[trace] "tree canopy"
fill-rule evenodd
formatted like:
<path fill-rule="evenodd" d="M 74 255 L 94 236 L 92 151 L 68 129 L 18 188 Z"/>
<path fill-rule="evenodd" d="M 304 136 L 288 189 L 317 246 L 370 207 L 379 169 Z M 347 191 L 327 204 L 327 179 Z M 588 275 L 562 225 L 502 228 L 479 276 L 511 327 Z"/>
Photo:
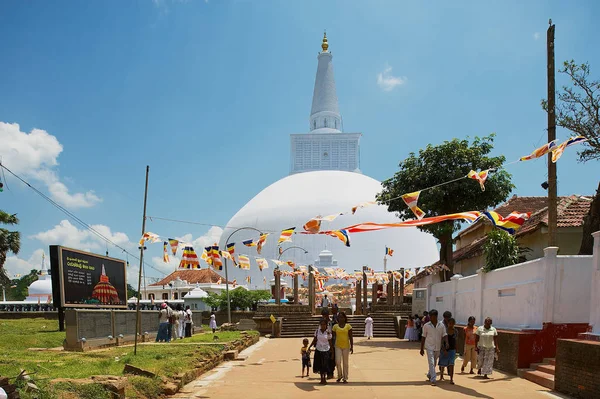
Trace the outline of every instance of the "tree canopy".
<path fill-rule="evenodd" d="M 558 126 L 565 128 L 578 135 L 585 136 L 589 140 L 583 144 L 583 149 L 579 153 L 579 160 L 583 162 L 591 160 L 600 160 L 600 80 L 589 80 L 590 70 L 589 63 L 579 65 L 573 60 L 563 62 L 563 67 L 559 72 L 566 75 L 570 78 L 572 86 L 563 86 L 562 91 L 558 91 L 558 100 L 556 104 L 556 122 Z M 548 105 L 547 100 L 542 100 L 542 107 L 548 112 Z"/>
<path fill-rule="evenodd" d="M 0 227 L 0 285 L 8 285 L 10 280 L 4 268 L 4 265 L 6 261 L 8 252 L 10 252 L 17 255 L 20 249 L 20 233 L 17 231 L 11 231 L 5 228 Z M 19 223 L 19 221 L 15 214 L 11 215 L 1 210 L 0 211 L 0 224 L 9 225 L 15 225 Z"/>
<path fill-rule="evenodd" d="M 499 169 L 505 161 L 505 156 L 491 157 L 487 155 L 492 151 L 495 134 L 483 138 L 475 137 L 471 143 L 468 138 L 461 140 L 456 138 L 436 146 L 430 145 L 420 150 L 418 154 L 412 153 L 399 164 L 399 171 L 391 178 L 383 182 L 383 191 L 376 197 L 379 203 L 387 205 L 389 211 L 395 212 L 401 220 L 414 219 L 413 213 L 399 196 L 466 176 L 472 170 Z M 479 184 L 471 179 L 464 179 L 422 192 L 419 198 L 419 206 L 425 213 L 426 217 L 438 216 L 457 212 L 481 210 L 493 207 L 506 200 L 514 186 L 511 182 L 511 175 L 502 168 L 490 174 L 485 184 L 485 191 L 481 190 Z M 431 234 L 440 242 L 440 261 L 453 271 L 452 251 L 452 234 L 461 228 L 461 223 L 457 221 L 449 221 L 417 228 Z"/>
<path fill-rule="evenodd" d="M 267 290 L 257 290 L 249 291 L 241 287 L 235 289 L 230 291 L 231 309 L 241 309 L 252 308 L 260 301 L 271 299 L 271 293 Z M 219 294 L 209 293 L 207 298 L 204 300 L 206 304 L 213 308 L 218 308 L 222 310 L 227 308 L 227 296 L 226 291 L 223 291 Z"/>

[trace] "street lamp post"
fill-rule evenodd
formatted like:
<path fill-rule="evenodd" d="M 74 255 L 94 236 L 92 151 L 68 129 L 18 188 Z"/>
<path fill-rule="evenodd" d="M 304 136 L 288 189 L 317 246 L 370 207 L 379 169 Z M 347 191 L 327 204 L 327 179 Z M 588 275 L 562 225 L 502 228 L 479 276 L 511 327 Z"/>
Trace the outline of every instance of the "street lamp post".
<path fill-rule="evenodd" d="M 228 270 L 228 265 L 227 258 L 224 258 L 225 264 L 226 289 L 227 303 L 228 324 L 231 324 L 231 309 L 229 289 Z M 262 235 L 261 231 L 255 228 L 251 227 L 242 227 L 233 231 L 228 237 L 226 241 L 225 247 L 225 251 L 227 251 L 227 246 L 231 237 L 237 232 L 241 230 L 252 230 L 257 232 Z"/>
<path fill-rule="evenodd" d="M 298 288 L 299 282 L 298 278 L 299 280 L 298 274 L 294 274 L 293 281 L 293 286 L 294 304 L 297 305 L 299 301 Z M 293 247 L 289 247 L 282 251 L 279 255 L 278 260 L 280 260 L 282 255 L 287 251 L 291 249 L 299 249 L 303 250 L 305 254 L 308 254 L 308 251 L 304 248 L 297 246 L 291 246 Z M 276 302 L 280 295 L 280 289 L 276 284 L 276 288 L 277 292 Z M 279 277 L 276 271 L 276 275 L 275 277 L 276 281 L 277 283 L 277 281 Z M 279 269 L 279 265 L 278 267 L 275 269 Z"/>

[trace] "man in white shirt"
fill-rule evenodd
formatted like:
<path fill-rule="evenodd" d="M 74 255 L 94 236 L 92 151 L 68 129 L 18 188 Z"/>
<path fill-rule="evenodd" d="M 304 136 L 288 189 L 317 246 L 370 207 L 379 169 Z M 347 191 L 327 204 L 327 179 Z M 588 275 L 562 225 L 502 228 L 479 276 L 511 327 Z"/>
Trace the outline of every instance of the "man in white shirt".
<path fill-rule="evenodd" d="M 432 386 L 436 386 L 436 374 L 435 367 L 438 360 L 442 344 L 442 340 L 447 336 L 446 329 L 443 323 L 438 321 L 438 314 L 437 310 L 433 309 L 429 312 L 430 321 L 423 326 L 420 355 L 423 356 L 426 349 L 429 368 L 428 377 Z"/>

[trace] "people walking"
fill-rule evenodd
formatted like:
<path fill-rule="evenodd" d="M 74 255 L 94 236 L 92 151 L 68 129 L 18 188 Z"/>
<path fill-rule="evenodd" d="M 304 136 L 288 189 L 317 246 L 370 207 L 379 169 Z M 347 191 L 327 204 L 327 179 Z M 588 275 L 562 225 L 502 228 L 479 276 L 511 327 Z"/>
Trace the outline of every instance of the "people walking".
<path fill-rule="evenodd" d="M 162 302 L 161 307 L 158 316 L 159 322 L 159 326 L 155 342 L 167 342 L 169 338 L 168 334 L 169 318 L 169 314 L 167 308 L 167 304 Z"/>
<path fill-rule="evenodd" d="M 427 377 L 433 387 L 436 385 L 436 372 L 435 368 L 439 357 L 443 338 L 447 335 L 444 325 L 438 321 L 438 314 L 437 310 L 433 309 L 429 312 L 430 321 L 423 326 L 423 333 L 420 352 L 421 356 L 424 356 L 426 349 L 429 372 L 428 372 Z"/>
<path fill-rule="evenodd" d="M 310 354 L 311 352 L 309 346 L 309 341 L 306 337 L 303 340 L 303 345 L 301 349 L 302 371 L 301 378 L 303 378 L 305 369 L 306 369 L 306 377 L 310 376 L 309 375 L 311 365 L 310 362 Z"/>
<path fill-rule="evenodd" d="M 215 333 L 217 329 L 216 316 L 214 312 L 211 312 L 209 326 L 212 330 L 213 334 Z"/>
<path fill-rule="evenodd" d="M 185 335 L 185 322 L 186 314 L 181 304 L 177 304 L 176 310 L 177 316 L 179 320 L 178 329 L 178 335 L 179 339 L 183 339 Z"/>
<path fill-rule="evenodd" d="M 443 321 L 442 321 L 447 333 L 448 325 L 448 320 L 452 317 L 452 313 L 449 311 L 445 311 L 443 314 Z M 439 363 L 440 376 L 440 380 L 444 380 L 444 366 Z"/>
<path fill-rule="evenodd" d="M 367 314 L 367 316 L 365 319 L 365 331 L 364 336 L 369 340 L 374 337 L 373 336 L 373 323 L 374 323 L 373 319 L 370 314 Z"/>
<path fill-rule="evenodd" d="M 489 317 L 484 320 L 484 325 L 479 327 L 476 331 L 476 348 L 478 355 L 478 366 L 485 379 L 489 378 L 488 375 L 491 375 L 493 371 L 493 363 L 495 358 L 500 352 L 498 347 L 497 336 L 498 334 L 496 329 L 492 325 L 492 319 Z"/>
<path fill-rule="evenodd" d="M 352 326 L 347 323 L 347 317 L 345 312 L 340 312 L 338 318 L 338 324 L 334 325 L 332 331 L 335 338 L 335 356 L 337 372 L 337 382 L 343 381 L 343 383 L 347 383 L 349 372 L 348 374 L 349 362 L 349 354 L 353 353 L 353 343 Z"/>
<path fill-rule="evenodd" d="M 415 327 L 415 322 L 412 316 L 409 315 L 409 317 L 407 321 L 407 325 L 404 337 L 404 339 L 408 340 L 409 342 L 418 341 L 418 334 Z"/>
<path fill-rule="evenodd" d="M 185 337 L 192 337 L 193 321 L 193 315 L 189 305 L 187 305 L 185 311 Z"/>
<path fill-rule="evenodd" d="M 470 316 L 468 319 L 468 325 L 464 328 L 465 336 L 465 344 L 464 348 L 463 361 L 461 369 L 461 373 L 463 373 L 467 365 L 470 361 L 470 369 L 469 374 L 474 374 L 474 369 L 477 369 L 476 335 L 477 327 L 475 324 L 476 320 L 474 316 Z"/>
<path fill-rule="evenodd" d="M 447 330 L 447 334 L 443 342 L 443 346 L 441 354 L 439 359 L 440 371 L 440 380 L 443 380 L 443 367 L 447 367 L 448 371 L 448 375 L 450 378 L 450 384 L 454 385 L 453 377 L 454 373 L 454 368 L 456 353 L 457 331 L 454 326 L 455 326 L 455 322 L 454 318 L 449 318 L 447 322 L 448 323 Z"/>
<path fill-rule="evenodd" d="M 326 319 L 321 318 L 319 327 L 315 332 L 313 340 L 308 349 L 310 352 L 310 348 L 314 346 L 316 349 L 314 357 L 313 368 L 313 373 L 319 373 L 321 378 L 320 383 L 322 385 L 327 385 L 327 376 L 329 368 L 329 359 L 333 357 L 332 335 L 328 328 L 328 323 Z"/>
<path fill-rule="evenodd" d="M 413 319 L 415 326 L 416 327 L 414 327 L 417 333 L 418 338 L 417 341 L 421 342 L 422 330 L 422 326 L 423 324 L 421 319 L 418 314 L 415 314 Z"/>

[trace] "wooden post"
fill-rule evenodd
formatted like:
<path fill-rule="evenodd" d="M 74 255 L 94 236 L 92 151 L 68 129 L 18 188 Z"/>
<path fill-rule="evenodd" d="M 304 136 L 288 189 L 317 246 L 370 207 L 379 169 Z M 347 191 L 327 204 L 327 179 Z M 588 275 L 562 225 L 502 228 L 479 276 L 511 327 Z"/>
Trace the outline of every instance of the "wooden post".
<path fill-rule="evenodd" d="M 376 306 L 377 301 L 378 283 L 379 282 L 376 282 L 372 284 L 372 298 L 371 307 L 371 311 L 373 311 L 374 307 L 375 304 Z"/>
<path fill-rule="evenodd" d="M 138 292 L 136 304 L 136 331 L 134 339 L 134 355 L 137 355 L 137 349 L 138 337 L 141 333 L 141 324 L 140 313 L 141 309 L 140 305 L 141 289 L 142 278 L 143 264 L 143 259 L 145 246 L 145 242 L 142 242 L 140 246 L 140 260 L 139 264 L 138 285 Z M 149 167 L 148 164 L 146 168 L 145 187 L 143 210 L 142 235 L 143 236 L 145 232 L 146 216 L 147 201 L 148 189 Z"/>
<path fill-rule="evenodd" d="M 274 272 L 275 284 L 275 301 L 276 305 L 280 305 L 281 303 L 281 291 L 280 293 L 281 287 L 281 273 L 279 269 L 280 268 L 275 268 Z"/>
<path fill-rule="evenodd" d="M 555 53 L 554 44 L 555 26 L 550 19 L 550 25 L 547 31 L 547 87 L 548 95 L 547 104 L 548 108 L 547 112 L 548 122 L 548 143 L 556 139 L 555 95 Z M 556 163 L 552 163 L 552 153 L 548 152 L 548 157 L 548 247 L 553 247 L 557 246 L 557 173 Z"/>
<path fill-rule="evenodd" d="M 387 291 L 387 301 L 388 305 L 393 305 L 395 304 L 394 291 L 393 287 L 394 283 L 394 277 L 392 272 L 388 272 L 388 276 Z"/>
<path fill-rule="evenodd" d="M 361 288 L 362 280 L 358 281 L 357 280 L 355 286 L 356 306 L 356 310 L 355 314 L 360 315 L 362 314 L 362 292 Z"/>
<path fill-rule="evenodd" d="M 366 270 L 367 272 L 367 266 L 363 266 L 363 279 L 362 283 L 363 299 L 363 315 L 366 315 L 368 312 L 368 284 Z"/>
<path fill-rule="evenodd" d="M 400 281 L 396 280 L 394 280 L 394 290 L 395 304 L 402 305 L 403 301 L 403 299 L 399 298 L 399 291 Z"/>
<path fill-rule="evenodd" d="M 294 275 L 293 282 L 293 292 L 294 304 L 297 305 L 299 304 L 299 276 L 296 272 Z"/>
<path fill-rule="evenodd" d="M 309 298 L 309 305 L 311 310 L 311 314 L 314 314 L 315 310 L 315 281 L 313 273 L 313 266 L 311 265 L 310 264 L 308 268 L 309 272 L 309 283 L 308 281 L 309 290 L 308 294 Z"/>

